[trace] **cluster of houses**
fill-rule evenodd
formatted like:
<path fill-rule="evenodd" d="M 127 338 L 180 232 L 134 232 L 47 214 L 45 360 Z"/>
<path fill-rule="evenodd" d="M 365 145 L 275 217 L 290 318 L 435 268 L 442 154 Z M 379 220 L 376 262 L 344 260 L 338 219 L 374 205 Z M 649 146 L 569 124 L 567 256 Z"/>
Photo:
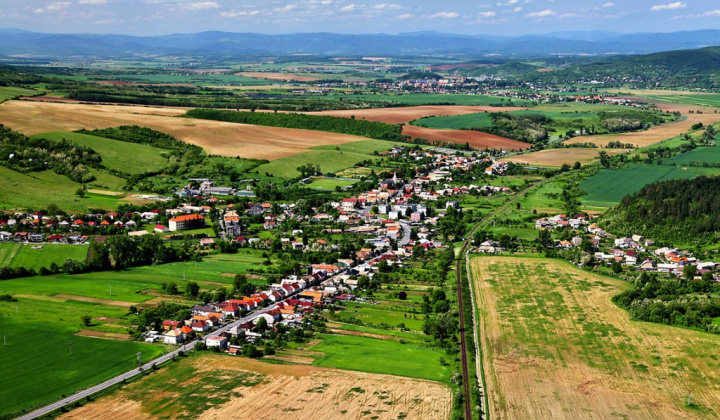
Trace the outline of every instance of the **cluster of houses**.
<path fill-rule="evenodd" d="M 714 271 L 716 263 L 699 261 L 691 252 L 669 247 L 660 247 L 651 251 L 655 241 L 636 234 L 628 237 L 613 237 L 595 223 L 590 223 L 588 216 L 581 214 L 569 220 L 565 215 L 561 214 L 548 218 L 536 220 L 536 229 L 557 229 L 564 228 L 579 229 L 584 225 L 584 230 L 592 236 L 587 239 L 597 251 L 593 255 L 595 259 L 602 261 L 608 264 L 617 263 L 643 271 L 667 274 L 679 277 L 683 276 L 683 268 L 690 264 L 697 267 L 699 276 L 708 271 Z M 556 241 L 556 248 L 565 248 L 580 247 L 584 238 L 581 236 L 576 236 L 569 240 Z M 479 252 L 498 252 L 498 248 L 493 247 L 493 243 L 489 242 L 482 245 Z M 612 239 L 612 245 L 605 249 L 601 249 L 603 239 Z"/>

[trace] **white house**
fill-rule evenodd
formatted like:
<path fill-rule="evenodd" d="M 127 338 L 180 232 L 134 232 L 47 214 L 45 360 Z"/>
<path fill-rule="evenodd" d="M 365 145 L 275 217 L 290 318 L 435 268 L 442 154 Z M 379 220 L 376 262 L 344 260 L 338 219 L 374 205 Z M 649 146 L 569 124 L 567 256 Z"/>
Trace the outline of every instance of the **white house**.
<path fill-rule="evenodd" d="M 206 338 L 206 343 L 207 347 L 215 347 L 224 348 L 226 345 L 228 341 L 226 337 L 222 336 L 215 335 L 211 335 Z"/>
<path fill-rule="evenodd" d="M 172 329 L 168 331 L 163 335 L 165 344 L 176 344 L 174 345 L 181 344 L 184 340 L 184 334 L 178 329 Z"/>

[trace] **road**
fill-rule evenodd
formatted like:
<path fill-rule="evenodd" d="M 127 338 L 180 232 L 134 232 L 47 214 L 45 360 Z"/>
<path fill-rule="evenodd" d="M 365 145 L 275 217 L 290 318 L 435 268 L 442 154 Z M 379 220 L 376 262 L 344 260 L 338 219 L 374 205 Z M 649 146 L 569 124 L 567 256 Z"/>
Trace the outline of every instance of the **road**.
<path fill-rule="evenodd" d="M 17 420 L 30 420 L 40 417 L 106 389 L 121 383 L 138 375 L 147 370 L 152 369 L 153 365 L 158 365 L 177 357 L 180 351 L 187 351 L 193 349 L 198 340 L 194 340 L 156 359 L 130 371 L 122 374 L 102 383 L 87 389 L 79 391 L 70 396 L 25 415 L 17 418 Z M 271 306 L 254 312 L 243 318 L 239 319 L 216 330 L 211 334 L 219 334 L 227 331 L 236 326 L 255 319 L 260 315 L 270 310 Z"/>
<path fill-rule="evenodd" d="M 401 241 L 398 243 L 399 247 L 403 247 L 407 245 L 410 241 L 411 229 L 409 225 L 406 221 L 400 221 L 400 226 L 402 227 L 404 234 L 403 232 L 403 237 Z"/>

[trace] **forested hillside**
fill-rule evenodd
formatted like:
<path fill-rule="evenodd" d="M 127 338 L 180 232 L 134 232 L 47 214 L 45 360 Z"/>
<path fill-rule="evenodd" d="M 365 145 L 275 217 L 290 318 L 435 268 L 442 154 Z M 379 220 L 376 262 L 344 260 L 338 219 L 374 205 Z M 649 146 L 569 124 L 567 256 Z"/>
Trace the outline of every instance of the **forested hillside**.
<path fill-rule="evenodd" d="M 720 231 L 720 178 L 703 176 L 698 178 L 662 182 L 648 185 L 636 194 L 625 197 L 619 205 L 607 212 L 604 218 L 609 230 L 620 235 L 631 234 L 642 234 L 657 240 L 679 243 L 694 243 L 712 238 Z"/>

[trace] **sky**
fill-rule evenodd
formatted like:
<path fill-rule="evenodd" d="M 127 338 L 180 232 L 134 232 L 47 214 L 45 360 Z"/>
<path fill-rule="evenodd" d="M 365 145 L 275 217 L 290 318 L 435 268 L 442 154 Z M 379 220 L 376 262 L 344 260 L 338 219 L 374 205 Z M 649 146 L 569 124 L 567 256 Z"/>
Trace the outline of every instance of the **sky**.
<path fill-rule="evenodd" d="M 500 1 L 466 0 L 427 1 L 421 0 L 0 0 L 0 27 L 59 33 L 105 33 L 139 35 L 158 35 L 207 31 L 252 32 L 271 34 L 303 32 L 364 33 L 396 33 L 423 31 L 437 31 L 446 33 L 512 35 L 537 34 L 561 31 L 609 31 L 626 33 L 647 32 L 666 32 L 701 29 L 720 29 L 720 0 L 504 0 Z"/>

